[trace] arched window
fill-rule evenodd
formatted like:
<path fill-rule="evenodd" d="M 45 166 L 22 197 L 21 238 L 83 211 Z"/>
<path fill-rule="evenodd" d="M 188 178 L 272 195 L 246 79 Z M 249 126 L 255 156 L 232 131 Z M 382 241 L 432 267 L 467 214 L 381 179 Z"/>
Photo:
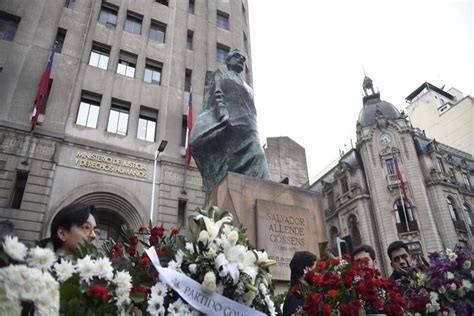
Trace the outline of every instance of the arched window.
<path fill-rule="evenodd" d="M 465 217 L 465 219 L 470 229 L 472 234 L 474 234 L 474 215 L 469 205 L 465 202 L 463 205 L 463 209 Z"/>
<path fill-rule="evenodd" d="M 361 244 L 362 243 L 360 231 L 359 232 L 357 217 L 354 215 L 350 215 L 348 221 L 349 232 L 352 239 L 353 248 Z"/>
<path fill-rule="evenodd" d="M 459 222 L 459 218 L 455 202 L 454 201 L 451 197 L 447 197 L 447 204 L 450 215 L 453 221 L 457 222 L 458 220 Z"/>
<path fill-rule="evenodd" d="M 118 242 L 124 241 L 124 237 L 121 227 L 125 222 L 117 213 L 111 210 L 103 208 L 98 208 L 95 210 L 95 214 L 97 221 L 97 226 L 101 233 L 97 237 L 97 246 L 101 246 L 104 241 L 108 239 L 112 239 Z"/>
<path fill-rule="evenodd" d="M 409 202 L 399 199 L 395 203 L 395 212 L 394 212 L 398 233 L 403 233 L 413 231 L 418 231 L 417 222 L 413 214 L 412 208 Z"/>

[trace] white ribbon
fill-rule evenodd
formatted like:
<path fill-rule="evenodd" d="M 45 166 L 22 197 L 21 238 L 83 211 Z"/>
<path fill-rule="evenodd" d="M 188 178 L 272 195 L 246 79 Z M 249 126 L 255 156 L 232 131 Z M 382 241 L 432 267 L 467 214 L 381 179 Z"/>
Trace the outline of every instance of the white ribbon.
<path fill-rule="evenodd" d="M 249 307 L 236 302 L 217 293 L 207 293 L 202 289 L 202 285 L 184 274 L 171 269 L 162 267 L 154 247 L 151 247 L 145 250 L 153 264 L 159 273 L 160 280 L 164 282 L 174 290 L 189 304 L 196 310 L 197 310 L 208 315 L 237 316 L 265 316 L 265 314 Z"/>

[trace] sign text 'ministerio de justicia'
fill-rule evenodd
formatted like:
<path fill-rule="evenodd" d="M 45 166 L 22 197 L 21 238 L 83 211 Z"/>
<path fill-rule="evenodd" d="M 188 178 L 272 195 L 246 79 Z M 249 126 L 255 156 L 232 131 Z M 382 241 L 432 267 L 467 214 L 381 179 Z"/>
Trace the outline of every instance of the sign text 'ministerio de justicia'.
<path fill-rule="evenodd" d="M 147 169 L 145 164 L 128 160 L 113 157 L 105 155 L 81 151 L 77 151 L 75 158 L 76 165 L 81 167 L 113 173 L 123 175 L 132 176 L 140 178 L 146 178 L 148 174 Z"/>

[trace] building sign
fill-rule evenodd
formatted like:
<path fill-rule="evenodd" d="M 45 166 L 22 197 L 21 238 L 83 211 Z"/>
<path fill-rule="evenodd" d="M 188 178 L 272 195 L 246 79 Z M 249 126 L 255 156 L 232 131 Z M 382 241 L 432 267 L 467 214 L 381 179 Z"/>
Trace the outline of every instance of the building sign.
<path fill-rule="evenodd" d="M 309 244 L 308 210 L 300 207 L 287 205 L 261 200 L 257 200 L 257 223 L 256 227 L 257 231 L 257 248 L 265 250 L 268 254 L 269 258 L 277 262 L 275 266 L 270 267 L 270 271 L 275 279 L 282 280 L 290 280 L 290 271 L 289 264 L 295 252 L 307 250 L 311 248 Z"/>
<path fill-rule="evenodd" d="M 148 174 L 147 169 L 145 164 L 128 160 L 126 160 L 105 155 L 81 151 L 76 152 L 75 160 L 76 166 L 89 169 L 98 170 L 121 175 L 130 176 L 141 178 L 146 178 Z"/>

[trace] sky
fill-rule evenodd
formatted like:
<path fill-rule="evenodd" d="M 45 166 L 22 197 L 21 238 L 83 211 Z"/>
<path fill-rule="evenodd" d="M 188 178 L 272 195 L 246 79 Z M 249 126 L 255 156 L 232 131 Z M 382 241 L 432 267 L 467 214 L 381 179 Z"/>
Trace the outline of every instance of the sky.
<path fill-rule="evenodd" d="M 474 95 L 474 42 L 473 35 L 474 23 L 473 0 L 356 0 L 248 0 L 254 95 L 258 114 L 259 132 L 264 144 L 266 137 L 288 136 L 306 149 L 309 178 L 314 180 L 329 165 L 338 159 L 340 150 L 349 149 L 356 141 L 356 122 L 362 106 L 362 83 L 365 72 L 373 81 L 374 87 L 380 91 L 381 98 L 402 110 L 406 107 L 405 97 L 426 81 L 446 89 L 454 86 L 465 94 Z"/>

